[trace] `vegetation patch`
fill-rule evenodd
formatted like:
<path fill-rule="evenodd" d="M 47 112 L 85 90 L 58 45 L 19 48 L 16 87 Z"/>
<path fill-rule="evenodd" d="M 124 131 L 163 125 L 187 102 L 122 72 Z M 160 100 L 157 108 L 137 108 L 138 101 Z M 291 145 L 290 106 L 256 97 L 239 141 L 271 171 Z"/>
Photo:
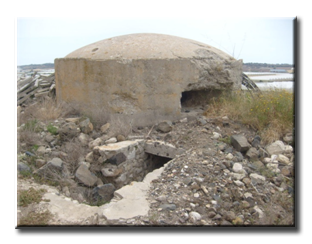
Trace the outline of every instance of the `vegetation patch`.
<path fill-rule="evenodd" d="M 41 213 L 33 212 L 28 213 L 26 216 L 25 216 L 21 218 L 19 222 L 19 226 L 28 226 L 32 225 L 39 226 L 43 226 L 48 225 L 48 221 L 52 218 L 53 215 L 52 214 L 49 210 L 47 210 Z"/>
<path fill-rule="evenodd" d="M 250 93 L 246 91 L 227 92 L 222 94 L 219 98 L 214 98 L 205 112 L 204 115 L 208 116 L 227 116 L 231 119 L 242 122 L 244 124 L 258 131 L 264 142 L 265 143 L 270 143 L 283 137 L 288 132 L 292 132 L 294 125 L 294 94 L 283 90 L 279 90 L 277 89 L 260 93 Z"/>
<path fill-rule="evenodd" d="M 29 205 L 33 203 L 39 203 L 42 199 L 43 196 L 46 191 L 47 190 L 43 189 L 36 190 L 32 187 L 27 190 L 23 190 L 18 193 L 18 202 L 19 206 L 26 207 Z"/>

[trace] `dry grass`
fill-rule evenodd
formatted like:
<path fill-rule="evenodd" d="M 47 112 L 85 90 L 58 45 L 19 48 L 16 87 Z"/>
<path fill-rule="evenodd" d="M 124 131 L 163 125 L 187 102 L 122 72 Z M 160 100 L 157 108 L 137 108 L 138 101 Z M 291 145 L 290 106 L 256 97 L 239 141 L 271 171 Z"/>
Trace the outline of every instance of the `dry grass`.
<path fill-rule="evenodd" d="M 41 213 L 33 212 L 28 213 L 26 216 L 25 216 L 20 219 L 18 226 L 44 226 L 48 225 L 49 220 L 53 217 L 52 213 L 48 210 L 45 211 Z"/>
<path fill-rule="evenodd" d="M 64 147 L 64 151 L 67 155 L 64 161 L 66 162 L 66 165 L 68 169 L 71 174 L 75 174 L 74 173 L 78 167 L 80 162 L 85 160 L 84 159 L 84 158 L 88 151 L 87 147 L 84 147 L 79 140 L 75 139 L 74 139 L 65 143 Z"/>
<path fill-rule="evenodd" d="M 265 143 L 269 143 L 279 139 L 287 133 L 292 131 L 294 124 L 293 125 L 294 117 L 294 99 L 293 94 L 283 90 L 272 90 L 258 94 L 253 94 L 243 91 L 239 91 L 231 93 L 225 93 L 218 98 L 213 100 L 204 114 L 206 116 L 224 116 L 226 115 L 233 120 L 242 122 L 244 124 L 258 131 Z"/>
<path fill-rule="evenodd" d="M 73 107 L 63 102 L 57 102 L 54 98 L 46 97 L 37 102 L 26 107 L 23 114 L 20 115 L 19 123 L 21 124 L 34 119 L 45 122 L 58 119 L 64 117 L 69 114 L 74 113 L 76 112 Z"/>

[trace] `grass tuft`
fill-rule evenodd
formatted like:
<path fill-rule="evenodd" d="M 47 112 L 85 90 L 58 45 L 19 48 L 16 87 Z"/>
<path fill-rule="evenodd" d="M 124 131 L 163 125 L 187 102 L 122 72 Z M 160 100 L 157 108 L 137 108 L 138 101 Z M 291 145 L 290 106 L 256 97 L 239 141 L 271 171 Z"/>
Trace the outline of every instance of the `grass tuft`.
<path fill-rule="evenodd" d="M 284 90 L 276 90 L 266 91 L 260 94 L 254 94 L 244 91 L 238 91 L 230 93 L 228 92 L 213 100 L 206 111 L 204 113 L 205 116 L 223 116 L 227 115 L 230 119 L 241 122 L 259 132 L 260 135 L 265 143 L 269 143 L 280 139 L 288 132 L 293 131 L 294 111 L 294 99 L 293 94 Z"/>

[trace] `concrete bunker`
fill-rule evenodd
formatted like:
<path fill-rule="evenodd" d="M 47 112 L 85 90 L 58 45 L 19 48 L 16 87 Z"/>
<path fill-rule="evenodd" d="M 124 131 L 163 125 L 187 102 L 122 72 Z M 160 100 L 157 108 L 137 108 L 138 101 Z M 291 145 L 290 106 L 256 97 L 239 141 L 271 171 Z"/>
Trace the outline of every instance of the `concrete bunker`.
<path fill-rule="evenodd" d="M 172 120 L 180 118 L 182 101 L 193 94 L 198 93 L 204 93 L 208 91 L 241 89 L 242 76 L 242 60 L 237 60 L 225 53 L 209 45 L 192 40 L 168 35 L 154 34 L 134 34 L 110 38 L 83 47 L 69 54 L 64 58 L 55 59 L 55 69 L 56 91 L 57 100 L 75 104 L 87 113 L 93 110 L 105 108 L 107 114 L 122 115 L 131 120 L 133 125 L 151 125 L 165 119 Z"/>

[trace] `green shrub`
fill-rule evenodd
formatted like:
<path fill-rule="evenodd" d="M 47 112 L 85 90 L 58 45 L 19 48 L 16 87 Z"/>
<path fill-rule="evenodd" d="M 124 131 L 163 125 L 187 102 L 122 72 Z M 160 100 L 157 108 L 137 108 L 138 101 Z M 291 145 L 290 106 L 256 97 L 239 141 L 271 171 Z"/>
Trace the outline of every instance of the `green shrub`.
<path fill-rule="evenodd" d="M 58 129 L 54 126 L 51 124 L 50 123 L 47 127 L 48 132 L 49 132 L 53 135 L 57 135 L 58 133 Z"/>

